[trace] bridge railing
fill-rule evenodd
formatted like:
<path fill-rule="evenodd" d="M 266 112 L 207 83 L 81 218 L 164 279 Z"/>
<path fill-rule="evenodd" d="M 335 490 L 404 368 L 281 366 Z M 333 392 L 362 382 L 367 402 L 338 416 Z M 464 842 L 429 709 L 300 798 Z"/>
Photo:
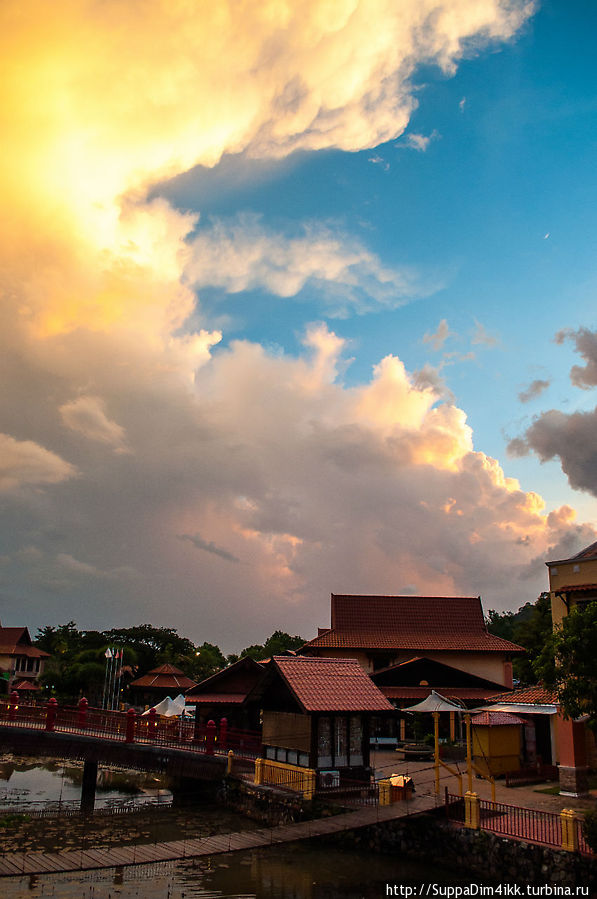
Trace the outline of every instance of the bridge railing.
<path fill-rule="evenodd" d="M 77 707 L 59 707 L 55 699 L 50 699 L 46 705 L 21 705 L 14 691 L 8 699 L 0 701 L 0 722 L 41 730 L 83 734 L 104 739 L 137 743 L 146 743 L 214 755 L 226 755 L 231 748 L 237 756 L 253 759 L 260 755 L 261 737 L 258 732 L 228 728 L 226 719 L 221 720 L 219 730 L 213 721 L 201 725 L 193 719 L 170 718 L 164 720 L 151 711 L 149 715 L 138 715 L 132 710 L 125 712 L 88 708 L 87 700 L 83 698 Z"/>

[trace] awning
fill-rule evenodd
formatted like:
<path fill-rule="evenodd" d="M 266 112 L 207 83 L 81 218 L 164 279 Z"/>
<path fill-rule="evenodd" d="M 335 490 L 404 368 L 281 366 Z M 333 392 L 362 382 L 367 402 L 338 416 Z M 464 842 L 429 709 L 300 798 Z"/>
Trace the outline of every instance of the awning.
<path fill-rule="evenodd" d="M 447 699 L 437 692 L 432 690 L 429 696 L 421 702 L 413 706 L 402 709 L 402 711 L 421 712 L 440 712 L 444 711 L 455 712 L 462 712 L 467 710 Z"/>

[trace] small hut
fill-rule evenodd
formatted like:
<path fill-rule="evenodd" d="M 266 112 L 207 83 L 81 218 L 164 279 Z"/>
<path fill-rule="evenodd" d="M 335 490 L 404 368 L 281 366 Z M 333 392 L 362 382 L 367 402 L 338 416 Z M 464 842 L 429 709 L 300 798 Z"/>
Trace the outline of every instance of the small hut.
<path fill-rule="evenodd" d="M 361 780 L 369 776 L 369 723 L 373 715 L 394 714 L 393 708 L 356 660 L 309 657 L 274 656 L 268 664 L 263 677 L 251 695 L 259 699 L 263 712 L 263 740 L 265 759 L 317 770 L 332 782 L 350 779 Z"/>
<path fill-rule="evenodd" d="M 522 729 L 525 723 L 522 719 L 515 715 L 503 712 L 484 711 L 471 718 L 473 759 L 477 768 L 485 774 L 492 776 L 498 776 L 510 771 L 519 770 L 522 751 Z"/>
<path fill-rule="evenodd" d="M 152 706 L 169 696 L 175 696 L 188 690 L 197 684 L 189 678 L 179 669 L 168 662 L 153 669 L 147 674 L 131 682 L 129 686 L 130 704 L 137 706 Z"/>
<path fill-rule="evenodd" d="M 260 707 L 258 702 L 250 699 L 251 692 L 263 675 L 265 665 L 248 657 L 242 658 L 201 682 L 188 691 L 185 697 L 186 704 L 196 706 L 196 720 L 203 725 L 211 719 L 218 721 L 225 717 L 229 725 L 243 730 L 260 730 Z"/>

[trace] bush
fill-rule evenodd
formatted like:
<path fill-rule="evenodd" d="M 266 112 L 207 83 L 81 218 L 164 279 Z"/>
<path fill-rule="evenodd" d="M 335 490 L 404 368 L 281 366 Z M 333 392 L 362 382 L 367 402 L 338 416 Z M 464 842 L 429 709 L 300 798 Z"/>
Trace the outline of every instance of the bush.
<path fill-rule="evenodd" d="M 585 815 L 582 827 L 584 837 L 590 848 L 595 852 L 597 852 L 597 810 L 589 810 Z"/>

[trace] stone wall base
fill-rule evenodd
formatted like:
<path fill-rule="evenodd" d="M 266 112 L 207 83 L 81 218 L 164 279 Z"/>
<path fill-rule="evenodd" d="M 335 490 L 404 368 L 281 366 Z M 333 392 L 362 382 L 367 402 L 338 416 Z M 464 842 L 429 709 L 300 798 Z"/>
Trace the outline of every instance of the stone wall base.
<path fill-rule="evenodd" d="M 588 767 L 574 767 L 559 765 L 559 777 L 560 791 L 561 795 L 575 797 L 580 797 L 588 795 L 589 790 L 588 777 Z"/>

